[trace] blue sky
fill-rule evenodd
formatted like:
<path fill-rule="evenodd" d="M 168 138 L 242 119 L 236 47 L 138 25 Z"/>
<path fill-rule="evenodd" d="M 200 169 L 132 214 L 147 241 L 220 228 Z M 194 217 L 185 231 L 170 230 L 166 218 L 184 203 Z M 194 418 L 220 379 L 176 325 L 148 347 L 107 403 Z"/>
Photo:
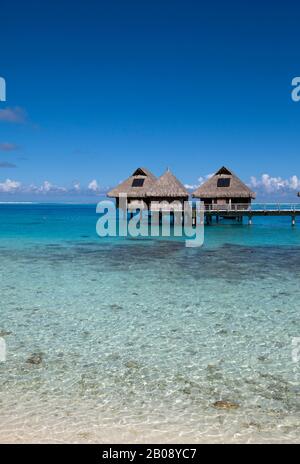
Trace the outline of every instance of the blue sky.
<path fill-rule="evenodd" d="M 222 165 L 227 165 L 264 195 L 276 198 L 285 195 L 293 199 L 300 186 L 300 104 L 291 100 L 291 80 L 300 74 L 300 4 L 295 1 L 276 2 L 262 1 L 226 1 L 204 2 L 187 0 L 101 1 L 17 1 L 1 3 L 0 56 L 0 76 L 5 78 L 7 86 L 7 102 L 0 102 L 0 201 L 19 199 L 91 199 L 128 176 L 138 165 L 146 166 L 159 176 L 168 165 L 182 182 L 191 186 L 199 185 L 199 179 L 215 171 Z"/>

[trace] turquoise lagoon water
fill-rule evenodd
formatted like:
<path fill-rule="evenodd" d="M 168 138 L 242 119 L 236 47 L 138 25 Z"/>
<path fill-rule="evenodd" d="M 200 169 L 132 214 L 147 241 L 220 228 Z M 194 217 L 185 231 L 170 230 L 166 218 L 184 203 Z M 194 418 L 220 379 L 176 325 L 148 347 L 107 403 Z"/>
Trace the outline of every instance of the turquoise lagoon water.
<path fill-rule="evenodd" d="M 300 337 L 300 225 L 292 229 L 289 218 L 255 218 L 253 226 L 222 223 L 205 229 L 205 245 L 201 248 L 186 248 L 181 240 L 98 238 L 95 229 L 97 218 L 94 205 L 0 205 L 0 333 L 7 343 L 7 361 L 0 364 L 0 442 L 7 442 L 283 442 L 300 442 L 300 363 L 292 355 L 294 338 Z M 216 409 L 213 404 L 219 400 L 237 403 L 238 409 Z M 35 365 L 26 362 L 33 353 L 39 353 L 43 363 Z"/>

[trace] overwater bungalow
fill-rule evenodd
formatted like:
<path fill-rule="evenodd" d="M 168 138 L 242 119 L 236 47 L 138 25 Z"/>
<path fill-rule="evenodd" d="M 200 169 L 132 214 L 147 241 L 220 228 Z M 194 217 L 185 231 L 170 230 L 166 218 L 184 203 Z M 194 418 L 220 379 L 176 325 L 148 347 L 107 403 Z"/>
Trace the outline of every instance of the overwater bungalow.
<path fill-rule="evenodd" d="M 213 209 L 211 210 L 222 208 L 230 210 L 234 210 L 239 204 L 239 209 L 243 208 L 247 209 L 252 200 L 256 198 L 256 194 L 245 184 L 230 170 L 226 167 L 222 167 L 208 180 L 197 189 L 192 195 L 195 198 L 201 199 L 204 203 L 207 209 Z"/>
<path fill-rule="evenodd" d="M 138 167 L 129 178 L 122 182 L 116 187 L 109 192 L 108 192 L 107 196 L 111 198 L 115 198 L 117 208 L 119 205 L 119 199 L 120 195 L 125 194 L 127 195 L 128 206 L 134 206 L 134 202 L 135 203 L 142 200 L 149 206 L 149 201 L 147 193 L 157 179 L 148 169 Z"/>
<path fill-rule="evenodd" d="M 147 168 L 137 168 L 131 176 L 108 193 L 107 196 L 111 198 L 115 198 L 117 207 L 119 206 L 119 199 L 121 195 L 127 195 L 128 208 L 137 206 L 139 201 L 144 201 L 147 205 L 149 209 L 155 210 L 157 202 L 164 202 L 164 209 L 168 210 L 168 205 L 171 203 L 181 209 L 184 202 L 189 199 L 189 194 L 182 184 L 169 169 L 161 176 L 157 179 Z"/>
<path fill-rule="evenodd" d="M 147 191 L 147 196 L 151 205 L 151 210 L 156 210 L 158 202 L 164 202 L 164 209 L 168 211 L 171 202 L 174 209 L 182 209 L 183 207 L 184 201 L 187 201 L 189 197 L 189 193 L 183 185 L 168 168 L 165 173 L 157 179 Z"/>
<path fill-rule="evenodd" d="M 269 209 L 263 208 L 251 208 L 251 201 L 256 198 L 256 194 L 231 171 L 227 167 L 222 167 L 208 180 L 197 189 L 191 196 L 201 200 L 205 203 L 205 215 L 207 224 L 211 224 L 214 216 L 218 222 L 220 218 L 235 219 L 242 223 L 244 217 L 248 218 L 249 225 L 252 225 L 252 219 L 256 216 L 291 216 L 292 226 L 296 226 L 296 217 L 300 217 L 300 207 L 294 205 L 290 208 L 285 205 L 281 208 L 279 204 L 274 208 Z M 162 217 L 162 211 L 173 212 L 182 212 L 184 201 L 189 200 L 189 193 L 179 180 L 172 173 L 169 169 L 161 176 L 157 179 L 147 168 L 137 168 L 131 176 L 108 193 L 107 196 L 115 199 L 118 208 L 121 195 L 127 195 L 128 210 L 141 209 L 141 201 L 145 202 L 149 210 L 154 211 L 160 210 L 160 221 Z M 179 220 L 177 215 L 173 215 L 174 220 Z M 180 216 L 180 223 L 182 223 L 183 216 Z M 193 214 L 193 222 L 195 217 Z"/>

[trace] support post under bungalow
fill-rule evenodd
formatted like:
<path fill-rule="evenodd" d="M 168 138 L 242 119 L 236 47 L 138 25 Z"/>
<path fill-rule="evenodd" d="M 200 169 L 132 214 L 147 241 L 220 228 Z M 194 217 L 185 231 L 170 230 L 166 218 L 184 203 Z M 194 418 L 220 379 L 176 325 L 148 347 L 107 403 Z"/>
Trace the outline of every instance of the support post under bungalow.
<path fill-rule="evenodd" d="M 293 215 L 292 218 L 292 226 L 294 227 L 296 224 L 296 216 Z"/>
<path fill-rule="evenodd" d="M 251 226 L 253 221 L 252 218 L 252 216 L 249 216 L 248 219 L 248 225 Z"/>
<path fill-rule="evenodd" d="M 210 215 L 206 215 L 206 224 L 209 225 L 211 224 L 212 220 L 212 219 Z"/>
<path fill-rule="evenodd" d="M 163 217 L 162 211 L 159 211 L 159 225 L 162 225 L 162 221 Z"/>
<path fill-rule="evenodd" d="M 170 224 L 174 226 L 175 224 L 175 215 L 174 211 L 170 211 Z"/>

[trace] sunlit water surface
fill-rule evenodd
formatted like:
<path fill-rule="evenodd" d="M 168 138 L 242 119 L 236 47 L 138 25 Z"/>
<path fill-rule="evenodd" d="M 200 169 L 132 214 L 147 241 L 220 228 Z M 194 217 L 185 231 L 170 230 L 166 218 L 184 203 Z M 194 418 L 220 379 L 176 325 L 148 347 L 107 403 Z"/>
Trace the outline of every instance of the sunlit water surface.
<path fill-rule="evenodd" d="M 295 338 L 300 337 L 300 225 L 292 229 L 289 218 L 255 219 L 253 226 L 223 223 L 206 228 L 204 248 L 186 248 L 181 240 L 100 239 L 95 232 L 97 217 L 94 206 L 59 205 L 0 205 L 0 333 L 7 343 L 7 361 L 0 364 L 0 442 L 300 442 L 300 361 L 296 362 Z M 213 404 L 220 400 L 235 403 L 238 408 L 219 410 Z M 26 361 L 36 353 L 43 361 L 35 365 Z"/>

